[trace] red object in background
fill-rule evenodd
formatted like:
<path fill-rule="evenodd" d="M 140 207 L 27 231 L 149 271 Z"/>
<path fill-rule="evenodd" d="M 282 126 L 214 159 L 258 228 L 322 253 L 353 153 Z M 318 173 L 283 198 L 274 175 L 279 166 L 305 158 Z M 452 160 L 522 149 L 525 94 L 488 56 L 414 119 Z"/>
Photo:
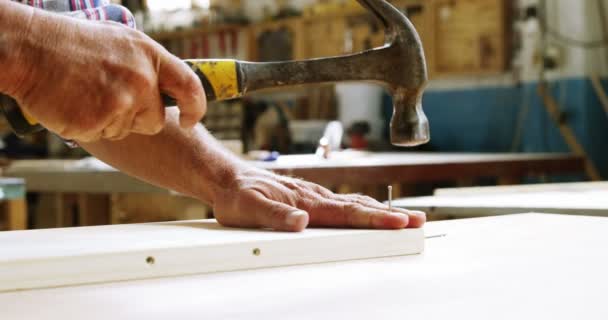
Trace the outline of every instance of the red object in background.
<path fill-rule="evenodd" d="M 352 124 L 348 130 L 348 134 L 351 140 L 351 144 L 350 148 L 359 150 L 368 148 L 369 142 L 366 137 L 370 133 L 371 129 L 369 124 L 365 121 L 359 121 Z"/>
<path fill-rule="evenodd" d="M 351 134 L 350 138 L 351 140 L 351 146 L 349 146 L 353 149 L 367 149 L 368 147 L 368 142 L 365 136 L 366 135 L 358 134 Z"/>

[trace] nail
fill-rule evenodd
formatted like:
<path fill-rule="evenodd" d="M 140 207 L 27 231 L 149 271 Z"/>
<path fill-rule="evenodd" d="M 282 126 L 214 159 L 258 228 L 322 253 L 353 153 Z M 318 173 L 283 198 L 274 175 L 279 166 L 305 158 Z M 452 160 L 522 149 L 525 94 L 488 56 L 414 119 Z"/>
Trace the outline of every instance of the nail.
<path fill-rule="evenodd" d="M 399 212 L 391 211 L 393 212 L 389 212 L 388 215 L 395 217 L 403 217 L 407 215 L 404 214 Z"/>
<path fill-rule="evenodd" d="M 418 217 L 425 218 L 426 218 L 426 213 L 421 211 L 410 211 L 409 213 L 414 215 Z"/>
<path fill-rule="evenodd" d="M 286 218 L 285 223 L 289 226 L 296 226 L 300 223 L 302 218 L 308 216 L 308 213 L 304 211 L 295 211 L 290 213 L 289 213 Z"/>

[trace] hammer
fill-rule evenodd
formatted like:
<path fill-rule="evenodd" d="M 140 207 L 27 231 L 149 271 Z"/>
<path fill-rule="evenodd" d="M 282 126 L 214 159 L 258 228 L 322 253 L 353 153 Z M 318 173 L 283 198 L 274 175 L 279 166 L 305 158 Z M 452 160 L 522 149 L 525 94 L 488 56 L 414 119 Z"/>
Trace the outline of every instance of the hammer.
<path fill-rule="evenodd" d="M 350 55 L 298 61 L 270 62 L 258 63 L 233 60 L 195 59 L 185 61 L 199 77 L 205 90 L 208 101 L 226 100 L 240 97 L 248 93 L 264 89 L 307 84 L 350 81 L 369 81 L 381 84 L 387 88 L 393 97 L 394 110 L 391 122 L 391 142 L 398 146 L 415 146 L 428 142 L 430 137 L 428 121 L 422 109 L 421 102 L 423 91 L 427 83 L 427 69 L 421 41 L 414 27 L 405 15 L 385 0 L 357 0 L 361 5 L 374 14 L 383 24 L 386 30 L 386 41 L 384 46 Z M 32 117 L 25 114 L 14 99 L 0 94 L 0 104 L 10 124 L 18 135 L 23 135 L 44 129 Z M 166 95 L 162 95 L 165 106 L 176 106 L 175 99 Z"/>

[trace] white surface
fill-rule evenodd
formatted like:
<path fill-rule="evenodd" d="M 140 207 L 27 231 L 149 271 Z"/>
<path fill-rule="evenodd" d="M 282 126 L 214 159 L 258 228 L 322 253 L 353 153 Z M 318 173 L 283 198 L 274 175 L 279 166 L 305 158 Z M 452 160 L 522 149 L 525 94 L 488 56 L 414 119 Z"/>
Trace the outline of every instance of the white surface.
<path fill-rule="evenodd" d="M 430 214 L 448 215 L 458 217 L 489 216 L 522 212 L 549 212 L 565 214 L 582 215 L 608 216 L 608 182 L 592 182 L 588 183 L 572 183 L 510 186 L 440 189 L 435 192 L 435 196 L 400 199 L 393 201 L 393 206 L 424 211 Z"/>
<path fill-rule="evenodd" d="M 316 229 L 298 233 L 287 233 L 258 230 L 246 230 L 223 228 L 213 220 L 142 224 L 13 232 L 0 233 L 0 291 L 49 287 L 79 284 L 140 279 L 302 264 L 422 253 L 424 245 L 424 235 L 422 229 L 412 229 L 393 231 Z M 259 255 L 253 254 L 255 248 L 261 250 Z M 147 263 L 148 257 L 153 257 L 154 263 Z"/>
<path fill-rule="evenodd" d="M 475 164 L 485 162 L 498 162 L 506 165 L 510 162 L 530 161 L 548 159 L 568 159 L 573 155 L 558 153 L 445 153 L 423 152 L 406 152 L 380 153 L 352 150 L 337 152 L 333 152 L 328 159 L 324 159 L 313 154 L 291 155 L 281 156 L 277 161 L 271 162 L 252 162 L 258 167 L 269 169 L 301 168 L 352 167 L 387 166 L 411 166 L 443 164 L 465 164 L 470 163 Z"/>
<path fill-rule="evenodd" d="M 0 307 L 3 319 L 144 319 L 148 320 L 163 319 L 307 319 L 468 319 L 608 319 L 605 297 L 608 287 L 608 249 L 608 218 L 543 215 L 518 215 L 511 216 L 429 223 L 425 231 L 430 235 L 446 233 L 445 237 L 427 239 L 425 253 L 421 255 L 213 274 L 205 275 L 0 294 Z"/>
<path fill-rule="evenodd" d="M 434 191 L 434 196 L 471 196 L 497 194 L 518 194 L 523 193 L 546 192 L 556 191 L 565 192 L 570 192 L 574 193 L 579 192 L 596 191 L 603 190 L 608 191 L 608 182 L 604 181 L 597 182 L 583 182 L 561 183 L 532 184 L 516 185 L 493 186 L 473 187 L 449 188 L 441 188 Z"/>
<path fill-rule="evenodd" d="M 368 138 L 375 140 L 381 139 L 385 124 L 382 118 L 382 96 L 385 89 L 381 85 L 366 83 L 360 83 L 342 83 L 336 84 L 336 94 L 338 102 L 338 109 L 339 121 L 343 124 L 345 129 L 348 129 L 354 122 L 365 121 L 369 123 L 370 127 L 370 131 Z"/>

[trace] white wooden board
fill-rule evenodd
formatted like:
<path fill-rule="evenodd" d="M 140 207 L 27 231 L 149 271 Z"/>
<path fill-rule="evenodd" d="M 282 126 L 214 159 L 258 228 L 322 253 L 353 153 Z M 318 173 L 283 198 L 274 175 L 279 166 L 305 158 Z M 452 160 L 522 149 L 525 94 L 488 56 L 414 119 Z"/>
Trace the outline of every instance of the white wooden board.
<path fill-rule="evenodd" d="M 436 189 L 434 193 L 435 196 L 473 196 L 499 194 L 515 194 L 541 192 L 566 192 L 573 193 L 593 191 L 608 191 L 608 182 L 604 181 L 600 181 L 596 182 L 582 182 L 560 183 L 532 184 L 517 185 L 497 186 L 467 187 L 453 188 L 444 188 Z"/>
<path fill-rule="evenodd" d="M 521 214 L 511 216 L 431 222 L 426 225 L 427 240 L 424 254 L 388 258 L 351 261 L 155 279 L 4 293 L 0 293 L 0 319 L 37 320 L 164 320 L 169 319 L 190 320 L 213 319 L 246 320 L 253 319 L 276 320 L 344 319 L 353 320 L 449 320 L 453 319 L 480 320 L 543 319 L 558 320 L 608 320 L 606 303 L 608 259 L 608 219 L 595 217 Z"/>
<path fill-rule="evenodd" d="M 422 210 L 429 214 L 448 215 L 459 217 L 490 216 L 534 211 L 578 215 L 608 216 L 608 185 L 604 182 L 591 183 L 554 184 L 516 186 L 443 189 L 438 190 L 435 196 L 408 198 L 393 201 L 393 206 L 417 210 Z"/>
<path fill-rule="evenodd" d="M 222 227 L 213 220 L 201 220 L 151 224 L 141 224 L 12 232 L 0 233 L 0 292 L 28 289 L 164 277 L 304 264 L 416 254 L 424 250 L 424 231 L 420 229 L 410 229 L 393 231 L 361 230 L 309 229 L 301 233 L 288 233 L 258 230 L 229 229 Z"/>

